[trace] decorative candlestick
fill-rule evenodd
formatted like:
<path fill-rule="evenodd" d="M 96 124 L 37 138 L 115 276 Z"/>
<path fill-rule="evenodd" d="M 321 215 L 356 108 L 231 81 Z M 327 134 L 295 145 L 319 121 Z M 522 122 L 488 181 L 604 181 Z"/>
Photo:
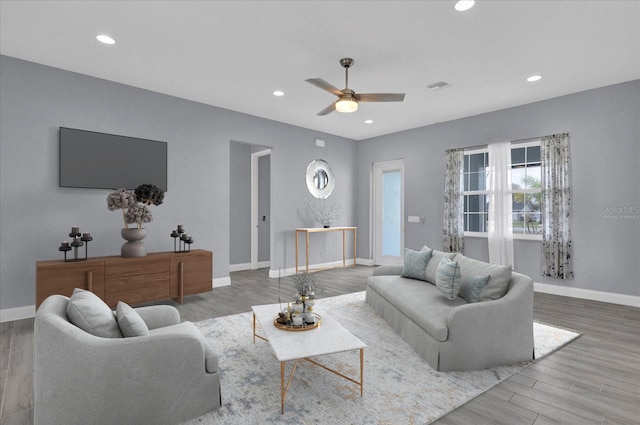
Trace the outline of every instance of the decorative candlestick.
<path fill-rule="evenodd" d="M 67 241 L 63 241 L 58 249 L 63 252 L 64 252 L 64 260 L 66 263 L 67 259 L 67 252 L 71 250 L 72 249 Z"/>
<path fill-rule="evenodd" d="M 88 257 L 88 242 L 93 239 L 90 233 L 81 233 L 78 226 L 73 226 L 69 235 L 72 239 L 73 237 L 71 244 L 67 241 L 63 241 L 58 249 L 64 253 L 64 262 L 73 261 L 85 261 Z M 78 253 L 78 248 L 84 245 L 85 247 L 85 258 L 79 258 Z M 74 251 L 74 255 L 73 259 L 67 259 L 67 252 L 73 249 Z"/>
<path fill-rule="evenodd" d="M 88 242 L 94 240 L 89 232 L 86 233 L 83 233 L 81 239 L 84 243 L 85 241 L 85 259 L 88 258 Z"/>
<path fill-rule="evenodd" d="M 174 252 L 178 253 L 179 252 L 190 252 L 190 246 L 194 241 L 191 235 L 185 233 L 185 229 L 184 229 L 183 225 L 178 225 L 176 230 L 173 230 L 170 235 L 174 240 Z"/>

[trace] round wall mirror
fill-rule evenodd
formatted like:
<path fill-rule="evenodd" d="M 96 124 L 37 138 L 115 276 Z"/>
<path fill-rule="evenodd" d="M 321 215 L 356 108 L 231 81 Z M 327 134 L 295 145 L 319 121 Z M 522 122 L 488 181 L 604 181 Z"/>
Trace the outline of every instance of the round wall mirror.
<path fill-rule="evenodd" d="M 306 182 L 309 192 L 316 198 L 324 199 L 330 196 L 335 186 L 335 179 L 331 168 L 327 162 L 321 159 L 318 159 L 313 161 L 308 165 L 306 175 Z"/>

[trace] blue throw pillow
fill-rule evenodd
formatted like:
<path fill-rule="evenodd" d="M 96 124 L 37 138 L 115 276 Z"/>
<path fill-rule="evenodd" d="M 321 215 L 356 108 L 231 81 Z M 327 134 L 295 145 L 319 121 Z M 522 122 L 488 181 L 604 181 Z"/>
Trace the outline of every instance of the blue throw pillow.
<path fill-rule="evenodd" d="M 469 303 L 474 303 L 480 301 L 480 293 L 482 289 L 486 286 L 490 278 L 489 274 L 482 276 L 474 276 L 470 278 L 464 283 L 462 285 L 461 290 L 459 295 Z"/>
<path fill-rule="evenodd" d="M 461 285 L 461 275 L 460 268 L 457 262 L 453 261 L 446 257 L 443 257 L 438 266 L 436 273 L 436 285 L 450 301 L 451 300 L 455 299 L 460 291 Z"/>
<path fill-rule="evenodd" d="M 401 276 L 403 277 L 421 280 L 425 280 L 425 270 L 430 257 L 431 257 L 432 250 L 428 249 L 426 250 L 416 251 L 406 248 L 404 249 L 404 265 Z"/>

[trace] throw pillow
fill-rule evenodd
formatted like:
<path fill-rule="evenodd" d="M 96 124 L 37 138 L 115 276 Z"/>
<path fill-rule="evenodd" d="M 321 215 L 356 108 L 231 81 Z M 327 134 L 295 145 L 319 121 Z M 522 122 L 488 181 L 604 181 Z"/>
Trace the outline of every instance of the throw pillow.
<path fill-rule="evenodd" d="M 425 277 L 428 282 L 435 284 L 436 282 L 436 275 L 437 269 L 443 257 L 445 257 L 453 260 L 457 253 L 449 253 L 433 249 L 432 252 L 431 257 L 427 264 L 427 267 L 425 271 Z M 431 249 L 425 246 L 423 249 Z"/>
<path fill-rule="evenodd" d="M 477 276 L 489 275 L 490 279 L 486 286 L 481 291 L 479 297 L 479 301 L 495 300 L 504 296 L 509 288 L 512 270 L 511 266 L 506 266 L 489 263 L 469 258 L 459 253 L 454 259 L 459 263 L 463 278 Z"/>
<path fill-rule="evenodd" d="M 147 325 L 139 314 L 131 307 L 127 304 L 121 301 L 119 301 L 116 309 L 117 321 L 124 338 L 128 337 L 149 336 L 149 331 Z"/>
<path fill-rule="evenodd" d="M 404 250 L 404 266 L 401 275 L 403 277 L 421 280 L 425 280 L 425 270 L 430 257 L 432 250 L 426 250 L 416 251 L 406 248 Z"/>
<path fill-rule="evenodd" d="M 460 268 L 457 262 L 453 261 L 446 257 L 443 257 L 438 266 L 436 273 L 436 285 L 445 295 L 449 300 L 453 300 L 457 297 L 461 287 L 461 275 Z"/>
<path fill-rule="evenodd" d="M 459 296 L 466 300 L 469 303 L 474 303 L 480 301 L 480 293 L 482 289 L 486 286 L 491 276 L 486 275 L 484 276 L 474 276 L 468 279 L 463 278 L 463 282 L 461 288 Z"/>
<path fill-rule="evenodd" d="M 121 332 L 113 312 L 105 302 L 92 292 L 75 288 L 67 307 L 67 315 L 71 323 L 88 333 L 99 337 L 110 338 L 122 338 Z"/>

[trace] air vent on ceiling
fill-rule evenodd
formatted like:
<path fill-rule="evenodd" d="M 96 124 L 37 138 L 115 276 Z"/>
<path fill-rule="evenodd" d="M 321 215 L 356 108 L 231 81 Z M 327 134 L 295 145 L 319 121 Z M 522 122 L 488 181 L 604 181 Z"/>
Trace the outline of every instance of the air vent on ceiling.
<path fill-rule="evenodd" d="M 442 89 L 450 87 L 450 86 L 451 85 L 444 81 L 441 81 L 434 83 L 427 86 L 428 89 L 432 91 L 436 91 Z"/>

